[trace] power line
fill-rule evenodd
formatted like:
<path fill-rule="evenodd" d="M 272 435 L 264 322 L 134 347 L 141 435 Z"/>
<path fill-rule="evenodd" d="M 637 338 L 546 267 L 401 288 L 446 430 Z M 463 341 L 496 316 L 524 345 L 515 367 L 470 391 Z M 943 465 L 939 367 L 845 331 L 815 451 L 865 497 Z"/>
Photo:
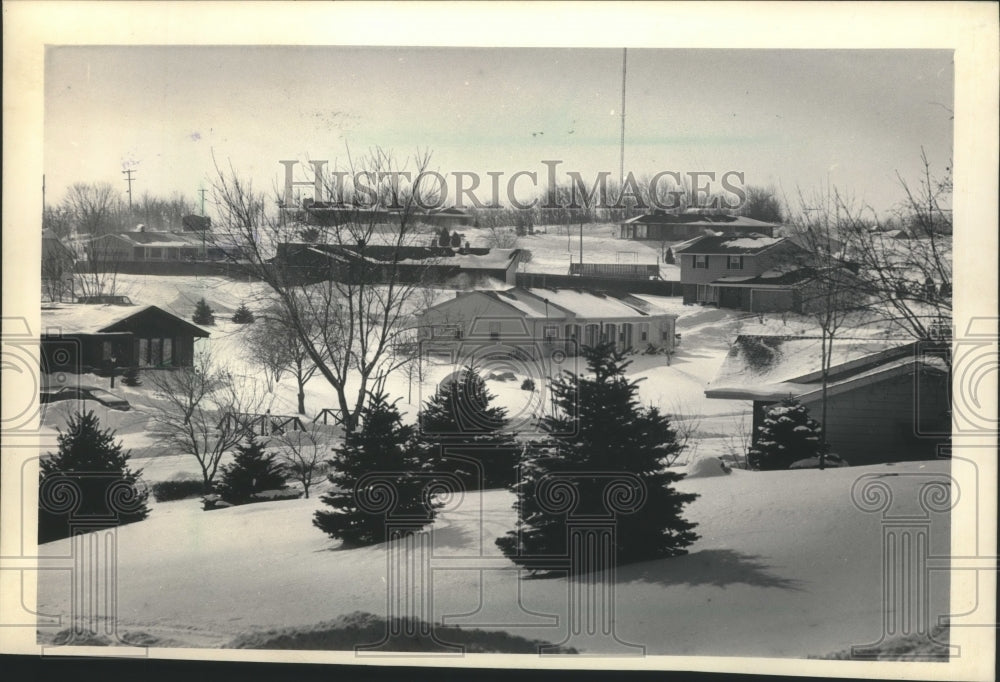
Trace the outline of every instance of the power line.
<path fill-rule="evenodd" d="M 132 175 L 135 171 L 131 169 L 126 169 L 121 172 L 126 175 L 126 180 L 128 184 L 129 210 L 131 214 L 132 208 Z"/>

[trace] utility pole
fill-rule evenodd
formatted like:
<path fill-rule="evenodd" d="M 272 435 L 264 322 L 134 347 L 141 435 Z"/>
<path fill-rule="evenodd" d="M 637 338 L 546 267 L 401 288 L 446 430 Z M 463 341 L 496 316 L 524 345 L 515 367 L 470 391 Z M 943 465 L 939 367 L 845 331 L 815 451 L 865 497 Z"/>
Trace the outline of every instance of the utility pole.
<path fill-rule="evenodd" d="M 121 172 L 126 175 L 126 180 L 128 184 L 129 211 L 131 215 L 132 209 L 132 175 L 135 171 L 131 169 L 126 169 Z"/>
<path fill-rule="evenodd" d="M 620 151 L 620 189 L 623 189 L 624 181 L 625 132 L 626 100 L 627 53 L 627 48 L 623 48 L 622 83 L 621 114 Z"/>
<path fill-rule="evenodd" d="M 202 217 L 205 217 L 204 205 L 205 201 L 205 195 L 207 191 L 204 187 L 198 190 L 201 196 L 200 203 L 200 213 Z"/>

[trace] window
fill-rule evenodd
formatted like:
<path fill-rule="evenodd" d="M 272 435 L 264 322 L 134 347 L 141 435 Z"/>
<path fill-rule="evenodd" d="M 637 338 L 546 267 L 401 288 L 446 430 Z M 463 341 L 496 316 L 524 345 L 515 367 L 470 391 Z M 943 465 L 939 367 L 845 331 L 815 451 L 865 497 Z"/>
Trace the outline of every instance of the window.
<path fill-rule="evenodd" d="M 693 255 L 693 267 L 696 269 L 708 269 L 708 255 Z"/>
<path fill-rule="evenodd" d="M 458 339 L 462 338 L 462 330 L 460 326 L 455 324 L 447 324 L 443 325 L 438 325 L 432 328 L 432 337 L 439 338 Z"/>
<path fill-rule="evenodd" d="M 173 355 L 172 350 L 173 342 L 173 338 L 163 338 L 163 357 L 162 361 L 164 366 L 173 366 Z"/>
<path fill-rule="evenodd" d="M 111 341 L 103 341 L 102 346 L 102 360 L 106 362 L 110 362 L 113 354 L 112 343 Z"/>
<path fill-rule="evenodd" d="M 150 366 L 159 367 L 163 361 L 162 350 L 163 346 L 162 343 L 162 339 L 156 338 L 150 340 Z"/>
<path fill-rule="evenodd" d="M 151 247 L 147 249 L 147 259 L 162 259 L 162 249 L 159 247 Z"/>
<path fill-rule="evenodd" d="M 544 328 L 544 336 L 546 343 L 552 344 L 558 337 L 558 326 L 552 325 L 546 325 Z"/>
<path fill-rule="evenodd" d="M 496 340 L 500 338 L 501 325 L 499 321 L 490 321 L 488 327 L 489 331 L 489 335 L 491 339 Z"/>
<path fill-rule="evenodd" d="M 649 339 L 649 334 L 650 328 L 649 323 L 640 323 L 639 327 L 640 333 L 640 340 L 646 343 Z"/>
<path fill-rule="evenodd" d="M 728 258 L 727 269 L 732 270 L 743 270 L 743 256 L 730 255 Z"/>

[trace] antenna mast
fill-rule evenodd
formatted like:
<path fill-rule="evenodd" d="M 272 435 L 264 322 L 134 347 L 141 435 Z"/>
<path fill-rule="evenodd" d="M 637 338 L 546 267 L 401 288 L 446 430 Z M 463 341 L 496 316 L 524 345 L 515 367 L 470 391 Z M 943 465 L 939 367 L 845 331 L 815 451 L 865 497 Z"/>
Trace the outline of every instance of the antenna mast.
<path fill-rule="evenodd" d="M 620 186 L 623 190 L 624 178 L 625 133 L 626 99 L 627 56 L 627 48 L 623 48 L 622 79 L 621 116 L 620 151 Z"/>

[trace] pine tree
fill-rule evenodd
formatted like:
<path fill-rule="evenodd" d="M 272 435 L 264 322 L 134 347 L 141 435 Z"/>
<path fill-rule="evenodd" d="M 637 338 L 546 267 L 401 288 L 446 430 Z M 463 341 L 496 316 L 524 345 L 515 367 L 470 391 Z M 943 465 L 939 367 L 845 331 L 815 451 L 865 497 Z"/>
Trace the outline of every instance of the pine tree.
<path fill-rule="evenodd" d="M 192 318 L 193 322 L 200 325 L 214 325 L 214 314 L 212 310 L 205 299 L 201 298 L 196 304 L 195 312 Z"/>
<path fill-rule="evenodd" d="M 759 470 L 770 470 L 787 469 L 796 461 L 816 457 L 827 450 L 823 442 L 820 425 L 809 416 L 808 409 L 790 397 L 769 410 L 757 432 L 757 438 L 748 453 L 748 460 L 751 467 Z"/>
<path fill-rule="evenodd" d="M 433 522 L 438 505 L 424 498 L 425 481 L 417 475 L 422 469 L 419 444 L 415 438 L 415 428 L 402 423 L 400 414 L 394 403 L 389 404 L 384 394 L 373 394 L 363 409 L 360 427 L 347 433 L 343 446 L 336 450 L 332 465 L 335 471 L 327 477 L 335 489 L 322 496 L 321 501 L 333 511 L 316 511 L 313 524 L 332 537 L 354 546 L 375 544 L 387 540 L 387 515 Z M 379 485 L 388 484 L 392 489 L 393 507 L 382 514 L 364 508 L 358 504 L 358 495 L 380 496 L 382 491 L 375 485 L 357 491 L 359 480 L 369 474 L 379 475 Z"/>
<path fill-rule="evenodd" d="M 517 563 L 530 566 L 532 557 L 566 554 L 567 516 L 547 510 L 539 501 L 539 483 L 548 473 L 571 476 L 578 501 L 572 513 L 577 516 L 592 514 L 606 516 L 609 511 L 604 496 L 609 474 L 634 474 L 642 481 L 644 502 L 636 512 L 616 515 L 616 560 L 621 563 L 680 555 L 698 538 L 693 524 L 680 517 L 682 507 L 698 496 L 678 492 L 670 486 L 683 476 L 666 468 L 666 461 L 682 449 L 667 417 L 653 407 L 643 408 L 637 400 L 638 382 L 626 379 L 624 372 L 630 363 L 609 344 L 582 348 L 592 377 L 566 373 L 550 382 L 558 412 L 539 421 L 544 436 L 530 448 L 521 467 L 521 479 L 511 488 L 517 497 L 514 507 L 519 513 L 518 529 L 495 541 L 503 552 Z"/>
<path fill-rule="evenodd" d="M 142 385 L 142 383 L 138 367 L 134 366 L 127 368 L 123 374 L 122 383 L 127 386 L 132 387 L 138 387 Z"/>
<path fill-rule="evenodd" d="M 491 404 L 496 396 L 491 394 L 480 374 L 472 367 L 466 367 L 455 381 L 445 382 L 426 403 L 420 413 L 420 435 L 423 446 L 425 461 L 434 465 L 434 469 L 458 474 L 467 489 L 504 487 L 513 484 L 516 472 L 516 447 L 513 434 L 506 431 L 509 422 L 506 409 Z M 478 466 L 468 459 L 475 459 Z"/>
<path fill-rule="evenodd" d="M 221 478 L 216 490 L 223 501 L 236 505 L 250 503 L 254 494 L 269 490 L 280 490 L 285 488 L 287 477 L 284 466 L 278 461 L 276 453 L 270 453 L 265 450 L 265 445 L 259 443 L 252 434 L 244 444 L 237 446 L 233 461 L 221 469 Z"/>
<path fill-rule="evenodd" d="M 102 430 L 95 414 L 91 411 L 84 414 L 78 413 L 69 418 L 67 430 L 58 436 L 58 453 L 41 461 L 39 509 L 38 542 L 43 543 L 70 536 L 69 515 L 79 521 L 85 521 L 87 517 L 101 517 L 102 524 L 111 516 L 121 525 L 144 520 L 149 513 L 147 505 L 148 492 L 140 482 L 141 470 L 132 471 L 128 466 L 129 452 L 123 451 L 121 441 L 115 441 L 113 430 Z M 78 500 L 75 509 L 62 510 L 61 503 L 74 497 Z M 68 485 L 74 493 L 66 495 Z"/>
<path fill-rule="evenodd" d="M 247 324 L 255 322 L 255 316 L 245 303 L 241 303 L 232 316 L 232 322 L 240 324 Z"/>
<path fill-rule="evenodd" d="M 446 247 L 450 246 L 451 240 L 450 236 L 450 232 L 447 227 L 442 227 L 439 234 L 438 243 L 439 246 Z"/>

